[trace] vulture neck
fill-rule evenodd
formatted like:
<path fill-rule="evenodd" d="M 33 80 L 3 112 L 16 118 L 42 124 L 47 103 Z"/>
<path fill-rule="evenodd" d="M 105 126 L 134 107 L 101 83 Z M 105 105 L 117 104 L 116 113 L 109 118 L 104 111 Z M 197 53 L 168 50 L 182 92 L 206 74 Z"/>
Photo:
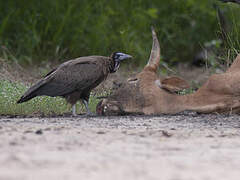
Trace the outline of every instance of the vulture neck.
<path fill-rule="evenodd" d="M 112 58 L 110 58 L 109 71 L 111 73 L 115 73 L 119 68 L 120 64 L 121 63 L 116 61 Z"/>

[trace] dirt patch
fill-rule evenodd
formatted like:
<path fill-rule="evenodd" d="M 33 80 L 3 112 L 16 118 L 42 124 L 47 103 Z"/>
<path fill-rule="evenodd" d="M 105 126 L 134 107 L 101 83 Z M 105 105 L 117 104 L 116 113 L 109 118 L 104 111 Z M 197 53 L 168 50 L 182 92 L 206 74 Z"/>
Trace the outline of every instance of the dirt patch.
<path fill-rule="evenodd" d="M 18 82 L 29 83 L 33 82 L 37 80 L 37 76 L 35 76 L 29 71 L 31 70 L 27 70 L 22 67 L 17 63 L 13 62 L 10 62 L 6 60 L 0 58 L 0 80 L 6 80 L 14 82 Z"/>
<path fill-rule="evenodd" d="M 239 170 L 240 164 L 240 125 L 239 116 L 205 115 L 194 114 L 184 114 L 172 116 L 132 116 L 118 117 L 66 118 L 27 118 L 15 119 L 4 118 L 0 119 L 0 179 L 30 179 L 58 179 L 127 179 L 146 179 L 150 180 L 161 179 L 171 180 L 200 179 L 212 179 L 225 180 L 238 179 L 240 174 Z"/>

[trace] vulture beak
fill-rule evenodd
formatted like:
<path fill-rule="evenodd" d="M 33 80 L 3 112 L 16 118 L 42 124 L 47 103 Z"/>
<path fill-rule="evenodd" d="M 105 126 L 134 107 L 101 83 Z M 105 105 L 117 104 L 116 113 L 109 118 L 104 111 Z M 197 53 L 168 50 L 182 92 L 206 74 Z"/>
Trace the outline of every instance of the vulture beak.
<path fill-rule="evenodd" d="M 131 59 L 132 57 L 132 56 L 127 54 L 121 53 L 118 54 L 120 55 L 118 59 L 121 61 L 127 59 Z"/>

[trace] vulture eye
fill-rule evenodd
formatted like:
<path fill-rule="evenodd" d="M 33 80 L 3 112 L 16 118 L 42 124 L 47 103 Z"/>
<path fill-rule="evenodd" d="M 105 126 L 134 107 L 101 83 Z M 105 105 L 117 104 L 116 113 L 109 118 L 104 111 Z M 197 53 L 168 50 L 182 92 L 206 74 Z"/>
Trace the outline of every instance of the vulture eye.
<path fill-rule="evenodd" d="M 117 52 L 114 57 L 115 60 L 118 60 L 120 56 Z"/>

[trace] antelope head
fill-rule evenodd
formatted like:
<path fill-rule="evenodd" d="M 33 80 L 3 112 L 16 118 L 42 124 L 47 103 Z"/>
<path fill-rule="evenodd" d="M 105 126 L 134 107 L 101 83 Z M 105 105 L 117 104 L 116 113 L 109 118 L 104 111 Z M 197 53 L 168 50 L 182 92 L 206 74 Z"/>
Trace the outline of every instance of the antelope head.
<path fill-rule="evenodd" d="M 113 115 L 136 114 L 144 114 L 148 115 L 151 114 L 155 115 L 160 114 L 173 114 L 187 110 L 203 113 L 220 112 L 236 112 L 240 111 L 240 54 L 236 59 L 232 65 L 227 71 L 226 73 L 212 75 L 203 86 L 194 93 L 186 95 L 177 95 L 175 92 L 189 87 L 188 83 L 182 79 L 177 77 L 173 77 L 164 79 L 160 79 L 157 74 L 157 71 L 160 59 L 160 45 L 156 33 L 152 27 L 152 37 L 153 41 L 151 53 L 148 62 L 141 72 L 135 76 L 130 78 L 118 89 L 113 92 L 113 94 L 99 102 L 96 108 L 97 114 L 102 115 Z"/>

